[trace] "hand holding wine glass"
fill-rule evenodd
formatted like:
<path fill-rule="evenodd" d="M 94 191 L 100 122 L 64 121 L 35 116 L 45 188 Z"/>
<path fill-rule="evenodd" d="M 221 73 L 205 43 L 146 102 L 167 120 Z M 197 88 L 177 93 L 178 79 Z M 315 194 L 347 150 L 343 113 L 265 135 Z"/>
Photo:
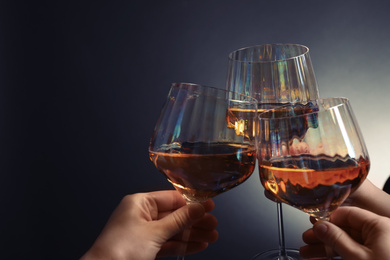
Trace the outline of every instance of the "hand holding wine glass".
<path fill-rule="evenodd" d="M 331 217 L 330 222 L 320 221 L 315 223 L 312 228 L 303 233 L 303 241 L 309 245 L 301 247 L 300 251 L 302 256 L 306 258 L 321 258 L 326 257 L 327 253 L 325 249 L 324 245 L 332 248 L 332 255 L 339 255 L 345 260 L 383 259 L 390 259 L 390 253 L 388 241 L 390 241 L 390 218 L 382 216 L 366 210 L 356 207 L 343 206 L 335 210 Z"/>
<path fill-rule="evenodd" d="M 259 170 L 262 183 L 266 189 L 272 192 L 279 199 L 284 202 L 300 209 L 318 219 L 328 220 L 330 215 L 353 191 L 357 189 L 367 176 L 369 168 L 369 160 L 366 148 L 351 107 L 347 99 L 339 98 L 319 99 L 316 108 L 311 112 L 298 115 L 290 115 L 291 108 L 270 110 L 260 115 L 260 147 L 258 155 L 259 161 Z"/>
<path fill-rule="evenodd" d="M 344 98 L 318 99 L 313 105 L 313 111 L 304 111 L 300 114 L 292 113 L 291 106 L 286 106 L 264 112 L 259 116 L 260 126 L 258 157 L 260 178 L 264 187 L 275 195 L 278 199 L 303 211 L 319 220 L 328 220 L 333 211 L 339 207 L 346 199 L 352 193 L 357 189 L 367 176 L 369 168 L 369 157 L 360 131 L 348 100 Z"/>
<path fill-rule="evenodd" d="M 185 201 L 175 189 L 142 193 L 137 193 L 125 196 L 113 212 L 105 226 L 91 247 L 79 260 L 116 259 L 126 259 L 149 260 L 155 259 L 160 257 L 173 256 L 177 254 L 178 245 L 183 242 L 180 239 L 180 232 L 190 227 L 196 236 L 189 238 L 187 249 L 189 253 L 196 253 L 207 248 L 208 244 L 216 241 L 218 237 L 218 233 L 215 229 L 217 225 L 217 221 L 215 217 L 209 213 L 214 207 L 214 203 L 211 199 L 204 203 L 187 205 Z"/>
<path fill-rule="evenodd" d="M 188 203 L 203 202 L 219 194 L 227 191 L 237 186 L 246 180 L 253 172 L 256 162 L 256 143 L 257 101 L 250 97 L 240 94 L 220 89 L 193 84 L 177 83 L 172 85 L 166 102 L 162 110 L 150 142 L 149 150 L 150 158 L 156 167 L 181 194 Z M 185 245 L 182 247 L 182 256 L 186 251 Z"/>

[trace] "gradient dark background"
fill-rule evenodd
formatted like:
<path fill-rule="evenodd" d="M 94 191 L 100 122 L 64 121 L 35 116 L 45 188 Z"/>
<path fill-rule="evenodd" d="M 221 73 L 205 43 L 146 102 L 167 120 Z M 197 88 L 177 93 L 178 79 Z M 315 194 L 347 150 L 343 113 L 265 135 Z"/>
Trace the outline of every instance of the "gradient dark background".
<path fill-rule="evenodd" d="M 350 98 L 368 147 L 372 162 L 369 178 L 381 188 L 390 173 L 388 165 L 388 150 L 390 146 L 390 117 L 388 111 L 390 92 L 390 27 L 389 5 L 387 1 L 318 0 L 295 1 L 227 0 L 107 1 L 26 1 L 1 1 L 0 7 L 0 259 L 77 259 L 90 247 L 111 213 L 125 194 L 173 188 L 148 160 L 148 143 L 161 107 L 172 82 L 191 82 L 225 88 L 228 53 L 238 48 L 265 43 L 299 43 L 309 47 L 319 86 L 321 97 L 344 96 Z M 258 252 L 277 247 L 276 210 L 275 204 L 265 199 L 256 171 L 250 179 L 240 186 L 215 198 L 216 206 L 214 213 L 218 218 L 220 239 L 205 251 L 186 259 L 249 259 Z M 301 235 L 310 225 L 308 216 L 285 205 L 286 244 L 289 248 L 303 246 Z"/>

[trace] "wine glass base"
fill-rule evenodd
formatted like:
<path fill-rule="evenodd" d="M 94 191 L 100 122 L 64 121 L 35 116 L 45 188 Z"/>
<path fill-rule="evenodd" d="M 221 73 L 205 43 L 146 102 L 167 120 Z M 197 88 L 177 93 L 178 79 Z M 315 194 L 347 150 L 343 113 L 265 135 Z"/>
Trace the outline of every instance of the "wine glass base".
<path fill-rule="evenodd" d="M 260 253 L 254 256 L 251 260 L 305 260 L 300 256 L 299 251 L 300 250 L 292 249 L 286 249 L 287 256 L 282 256 L 280 255 L 280 251 L 276 249 L 272 250 Z"/>

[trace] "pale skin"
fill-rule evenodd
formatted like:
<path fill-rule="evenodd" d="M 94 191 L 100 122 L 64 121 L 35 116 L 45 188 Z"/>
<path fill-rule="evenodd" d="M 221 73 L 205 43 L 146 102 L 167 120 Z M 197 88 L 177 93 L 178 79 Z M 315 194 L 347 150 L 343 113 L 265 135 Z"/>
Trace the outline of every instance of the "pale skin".
<path fill-rule="evenodd" d="M 338 255 L 347 260 L 351 260 L 390 259 L 390 195 L 380 189 L 366 179 L 358 189 L 346 199 L 342 206 L 333 212 L 329 222 L 323 221 L 316 222 L 312 216 L 310 221 L 314 224 L 312 228 L 303 233 L 303 241 L 308 244 L 300 249 L 301 256 L 305 258 L 322 259 Z M 281 150 L 283 155 L 294 155 L 311 153 L 316 154 L 320 154 L 324 151 L 321 143 L 311 152 L 309 146 L 303 142 L 295 142 L 290 145 L 289 149 L 284 145 Z M 273 195 L 266 191 L 265 193 L 267 197 L 275 201 Z"/>
<path fill-rule="evenodd" d="M 386 193 L 367 180 L 347 199 L 343 206 L 334 211 L 329 222 L 323 221 L 316 222 L 312 217 L 313 228 L 303 233 L 303 241 L 308 244 L 299 250 L 303 258 L 314 258 L 318 259 L 323 258 L 327 255 L 324 245 L 333 249 L 332 254 L 341 256 L 344 260 L 386 259 L 390 259 L 390 195 Z"/>
<path fill-rule="evenodd" d="M 365 209 L 379 215 L 385 216 L 390 218 L 390 195 L 385 192 L 373 184 L 370 180 L 366 179 L 358 189 L 352 194 L 346 200 L 343 205 L 361 207 L 359 208 Z"/>
<path fill-rule="evenodd" d="M 116 259 L 131 260 L 135 259 L 140 260 L 151 260 L 157 257 L 176 256 L 185 251 L 185 254 L 192 254 L 203 250 L 207 248 L 208 244 L 216 241 L 218 237 L 218 233 L 215 229 L 217 225 L 217 221 L 215 217 L 209 213 L 215 206 L 211 199 L 202 204 L 198 203 L 187 205 L 185 201 L 177 191 L 170 190 L 168 191 L 159 191 L 147 193 L 139 193 L 125 196 L 112 214 L 106 225 L 90 249 L 82 256 L 80 260 Z M 186 235 L 190 229 L 189 237 L 183 241 L 183 231 Z"/>
<path fill-rule="evenodd" d="M 331 216 L 330 222 L 322 221 L 316 222 L 314 218 L 310 218 L 313 224 L 312 228 L 303 233 L 303 241 L 308 244 L 300 249 L 301 257 L 308 258 L 323 259 L 334 255 L 338 255 L 347 260 L 382 259 L 390 259 L 390 195 L 380 189 L 366 179 L 358 189 L 348 197 L 341 207 L 334 211 Z M 316 154 L 322 153 L 323 148 L 321 143 L 316 147 L 314 151 L 310 151 L 309 146 L 303 142 L 295 142 L 290 145 L 289 149 L 283 145 L 281 150 L 283 155 L 294 155 L 311 153 Z M 275 201 L 273 195 L 266 191 L 265 193 L 267 197 Z"/>

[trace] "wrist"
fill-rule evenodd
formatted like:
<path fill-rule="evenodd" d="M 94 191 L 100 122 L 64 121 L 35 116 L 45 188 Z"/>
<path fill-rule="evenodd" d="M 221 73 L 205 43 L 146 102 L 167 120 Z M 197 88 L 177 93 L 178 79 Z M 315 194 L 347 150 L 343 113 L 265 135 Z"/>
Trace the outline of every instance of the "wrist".
<path fill-rule="evenodd" d="M 130 241 L 126 241 L 125 243 L 109 243 L 102 241 L 98 239 L 95 243 L 80 259 L 81 260 L 134 260 L 148 260 L 155 259 L 158 249 L 155 254 L 153 248 L 146 248 L 144 244 L 138 244 L 137 242 L 131 243 L 127 243 Z"/>
<path fill-rule="evenodd" d="M 114 248 L 110 247 L 110 248 L 105 247 L 101 247 L 100 245 L 95 243 L 80 259 L 81 260 L 102 260 L 107 259 L 114 260 L 133 259 L 127 257 L 122 253 Z"/>

